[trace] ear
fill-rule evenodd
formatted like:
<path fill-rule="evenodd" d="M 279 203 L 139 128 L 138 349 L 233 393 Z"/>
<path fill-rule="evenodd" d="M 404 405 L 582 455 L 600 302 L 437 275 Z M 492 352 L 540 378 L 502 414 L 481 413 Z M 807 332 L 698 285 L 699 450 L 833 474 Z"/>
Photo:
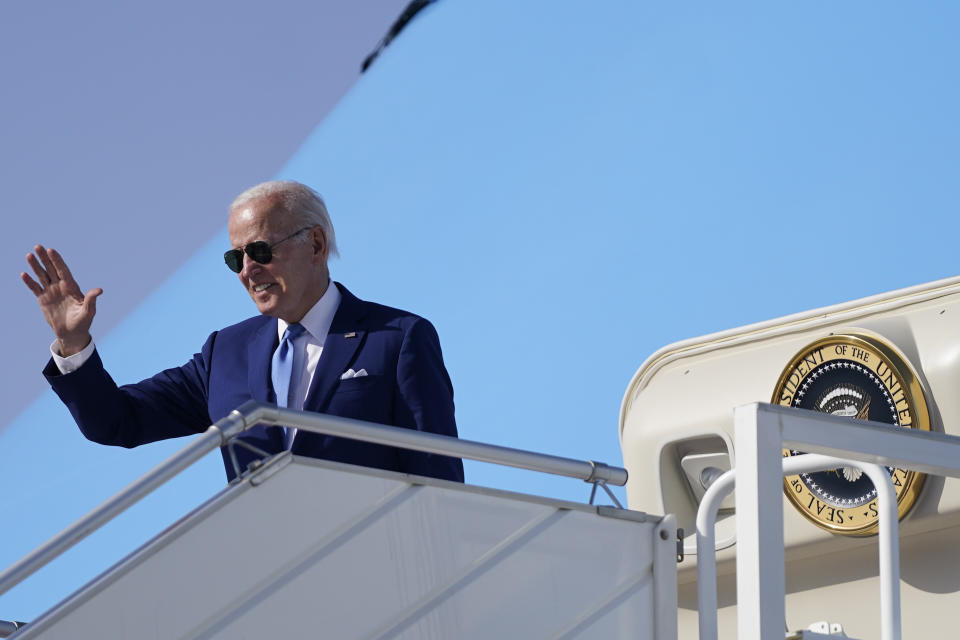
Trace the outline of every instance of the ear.
<path fill-rule="evenodd" d="M 319 257 L 324 264 L 326 264 L 328 255 L 328 248 L 324 231 L 319 225 L 313 227 L 311 230 L 311 239 L 315 258 Z"/>

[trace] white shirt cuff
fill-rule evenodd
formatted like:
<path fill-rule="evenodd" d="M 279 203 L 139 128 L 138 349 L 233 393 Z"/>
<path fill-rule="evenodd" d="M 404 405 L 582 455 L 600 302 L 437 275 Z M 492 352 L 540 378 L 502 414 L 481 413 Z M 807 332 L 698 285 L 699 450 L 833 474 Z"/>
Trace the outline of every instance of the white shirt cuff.
<path fill-rule="evenodd" d="M 59 354 L 58 343 L 56 340 L 50 346 L 51 355 L 56 365 L 62 374 L 68 374 L 80 368 L 90 357 L 93 354 L 95 347 L 93 340 L 83 349 L 79 352 L 70 356 L 64 357 Z"/>

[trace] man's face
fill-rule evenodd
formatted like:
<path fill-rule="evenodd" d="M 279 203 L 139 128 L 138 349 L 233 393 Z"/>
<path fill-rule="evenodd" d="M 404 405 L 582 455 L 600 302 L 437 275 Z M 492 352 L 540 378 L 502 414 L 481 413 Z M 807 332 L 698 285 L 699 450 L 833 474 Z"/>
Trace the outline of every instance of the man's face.
<path fill-rule="evenodd" d="M 280 318 L 288 322 L 298 322 L 323 294 L 329 278 L 326 266 L 326 248 L 322 230 L 318 227 L 313 227 L 279 244 L 272 249 L 272 260 L 267 264 L 259 264 L 244 254 L 243 267 L 237 276 L 262 314 Z M 231 247 L 242 251 L 247 244 L 257 241 L 264 241 L 271 245 L 296 232 L 303 227 L 276 205 L 277 201 L 271 198 L 263 198 L 248 202 L 232 211 L 228 225 Z"/>

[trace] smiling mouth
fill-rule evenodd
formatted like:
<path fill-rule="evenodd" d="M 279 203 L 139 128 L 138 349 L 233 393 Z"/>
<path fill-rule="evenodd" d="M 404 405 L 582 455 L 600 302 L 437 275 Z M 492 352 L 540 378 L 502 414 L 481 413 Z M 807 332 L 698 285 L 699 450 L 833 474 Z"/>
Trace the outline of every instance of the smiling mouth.
<path fill-rule="evenodd" d="M 273 283 L 265 283 L 256 285 L 251 289 L 256 293 L 264 291 L 275 284 Z"/>

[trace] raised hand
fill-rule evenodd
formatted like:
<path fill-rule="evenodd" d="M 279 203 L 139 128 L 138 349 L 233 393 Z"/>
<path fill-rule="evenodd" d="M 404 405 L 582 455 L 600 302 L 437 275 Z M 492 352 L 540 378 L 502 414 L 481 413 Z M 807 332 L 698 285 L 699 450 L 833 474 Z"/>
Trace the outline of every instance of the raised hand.
<path fill-rule="evenodd" d="M 21 273 L 21 279 L 36 297 L 46 320 L 54 332 L 59 343 L 59 348 L 61 356 L 69 356 L 79 352 L 91 341 L 89 330 L 96 312 L 96 298 L 104 292 L 101 288 L 90 289 L 84 296 L 60 254 L 52 249 L 47 249 L 40 245 L 36 245 L 33 253 L 27 254 L 26 259 L 37 279 L 33 279 L 25 272 Z"/>

